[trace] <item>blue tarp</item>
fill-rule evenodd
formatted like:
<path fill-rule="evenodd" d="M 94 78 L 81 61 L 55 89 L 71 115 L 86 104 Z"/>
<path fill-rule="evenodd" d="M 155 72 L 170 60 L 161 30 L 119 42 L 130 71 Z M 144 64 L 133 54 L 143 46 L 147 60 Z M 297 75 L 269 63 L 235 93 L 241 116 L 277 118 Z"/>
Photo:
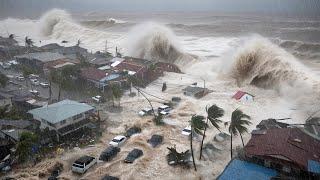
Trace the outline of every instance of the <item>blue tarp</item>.
<path fill-rule="evenodd" d="M 273 177 L 277 176 L 277 172 L 274 170 L 260 166 L 259 165 L 243 161 L 237 159 L 233 159 L 228 165 L 223 172 L 218 178 L 218 180 L 268 180 L 272 177 Z"/>
<path fill-rule="evenodd" d="M 319 162 L 312 160 L 308 160 L 308 171 L 314 173 L 320 174 L 320 162 Z"/>

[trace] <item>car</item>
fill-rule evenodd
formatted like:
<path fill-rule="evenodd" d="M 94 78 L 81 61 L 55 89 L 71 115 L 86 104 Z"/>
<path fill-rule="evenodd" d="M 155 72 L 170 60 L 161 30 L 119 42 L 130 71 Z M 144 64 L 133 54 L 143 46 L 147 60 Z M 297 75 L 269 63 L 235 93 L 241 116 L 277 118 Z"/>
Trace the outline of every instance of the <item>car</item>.
<path fill-rule="evenodd" d="M 107 175 L 106 175 L 101 179 L 104 180 L 119 180 L 119 178 L 113 176 Z"/>
<path fill-rule="evenodd" d="M 159 115 L 165 116 L 170 114 L 170 112 L 162 111 L 158 113 L 160 114 Z"/>
<path fill-rule="evenodd" d="M 136 148 L 132 150 L 127 156 L 124 161 L 126 163 L 133 163 L 135 160 L 143 155 L 143 151 L 139 149 L 136 149 Z"/>
<path fill-rule="evenodd" d="M 97 103 L 99 103 L 104 102 L 103 97 L 99 95 L 92 97 L 92 101 L 93 100 Z"/>
<path fill-rule="evenodd" d="M 163 139 L 163 136 L 159 135 L 152 135 L 151 139 L 147 140 L 148 143 L 151 144 L 151 145 L 153 148 L 157 146 L 162 143 Z"/>
<path fill-rule="evenodd" d="M 182 130 L 182 135 L 189 136 L 190 136 L 191 132 L 191 126 L 188 126 Z"/>
<path fill-rule="evenodd" d="M 30 79 L 31 83 L 31 84 L 36 86 L 40 85 L 40 82 L 36 79 Z"/>
<path fill-rule="evenodd" d="M 173 109 L 169 106 L 167 105 L 163 105 L 158 108 L 158 112 L 163 112 L 161 111 L 168 112 L 169 112 Z"/>
<path fill-rule="evenodd" d="M 31 74 L 27 77 L 29 77 L 29 79 L 38 79 L 39 77 L 40 76 L 35 74 Z"/>
<path fill-rule="evenodd" d="M 129 138 L 130 137 L 135 134 L 137 134 L 141 132 L 141 128 L 134 126 L 130 128 L 126 131 L 126 132 L 125 136 Z"/>
<path fill-rule="evenodd" d="M 11 66 L 11 64 L 7 63 L 0 62 L 1 67 L 4 69 L 9 69 Z"/>
<path fill-rule="evenodd" d="M 115 147 L 118 147 L 122 145 L 126 140 L 126 136 L 120 135 L 115 137 L 114 137 L 110 143 L 108 144 Z"/>
<path fill-rule="evenodd" d="M 48 88 L 49 87 L 49 83 L 45 82 L 41 82 L 40 85 L 40 86 L 44 88 Z"/>
<path fill-rule="evenodd" d="M 30 93 L 36 96 L 38 96 L 40 94 L 39 91 L 35 90 L 29 90 Z"/>
<path fill-rule="evenodd" d="M 143 116 L 147 116 L 152 114 L 152 109 L 150 108 L 146 108 L 142 109 L 142 110 L 138 112 L 138 115 L 142 117 Z"/>
<path fill-rule="evenodd" d="M 97 163 L 97 159 L 93 157 L 85 155 L 86 156 L 83 156 L 76 160 L 72 165 L 72 172 L 80 173 L 82 174 L 84 173 L 91 167 L 95 164 Z"/>
<path fill-rule="evenodd" d="M 18 81 L 24 81 L 26 79 L 21 75 L 20 75 L 16 76 L 16 77 Z"/>
<path fill-rule="evenodd" d="M 103 151 L 100 155 L 99 160 L 105 161 L 109 161 L 114 157 L 120 152 L 120 148 L 119 147 L 109 146 L 108 148 Z"/>

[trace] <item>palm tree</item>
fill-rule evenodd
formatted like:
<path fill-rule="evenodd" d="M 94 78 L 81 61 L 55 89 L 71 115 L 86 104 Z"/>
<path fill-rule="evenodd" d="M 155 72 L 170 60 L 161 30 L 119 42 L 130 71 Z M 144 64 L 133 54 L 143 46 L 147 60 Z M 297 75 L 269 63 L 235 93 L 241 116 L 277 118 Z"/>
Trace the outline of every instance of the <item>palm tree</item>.
<path fill-rule="evenodd" d="M 34 43 L 32 39 L 30 37 L 29 39 L 27 35 L 25 38 L 25 44 L 28 48 L 29 47 L 33 46 L 33 42 Z"/>
<path fill-rule="evenodd" d="M 191 152 L 193 163 L 193 165 L 196 172 L 197 170 L 194 157 L 193 148 L 193 142 L 192 144 L 193 138 L 193 133 L 196 133 L 201 135 L 203 134 L 202 131 L 203 130 L 205 129 L 207 125 L 204 120 L 206 118 L 203 116 L 197 115 L 193 115 L 190 122 L 191 129 L 190 140 L 190 146 Z"/>
<path fill-rule="evenodd" d="M 231 121 L 229 128 L 229 132 L 231 136 L 231 160 L 232 158 L 232 137 L 233 135 L 237 135 L 239 133 L 242 141 L 243 147 L 244 145 L 242 134 L 245 132 L 248 132 L 248 130 L 246 126 L 250 125 L 252 123 L 249 121 L 251 118 L 251 117 L 243 113 L 241 110 L 237 109 L 236 110 L 232 112 Z"/>
<path fill-rule="evenodd" d="M 213 126 L 218 130 L 221 132 L 220 129 L 219 123 L 223 122 L 219 119 L 217 118 L 221 118 L 224 114 L 224 110 L 216 105 L 212 105 L 210 108 L 206 107 L 207 116 L 206 119 L 206 123 L 208 126 L 208 121 L 210 121 Z M 199 158 L 201 161 L 203 145 L 205 137 L 205 133 L 206 133 L 207 126 L 205 126 L 205 127 L 201 144 L 200 152 L 200 156 Z"/>

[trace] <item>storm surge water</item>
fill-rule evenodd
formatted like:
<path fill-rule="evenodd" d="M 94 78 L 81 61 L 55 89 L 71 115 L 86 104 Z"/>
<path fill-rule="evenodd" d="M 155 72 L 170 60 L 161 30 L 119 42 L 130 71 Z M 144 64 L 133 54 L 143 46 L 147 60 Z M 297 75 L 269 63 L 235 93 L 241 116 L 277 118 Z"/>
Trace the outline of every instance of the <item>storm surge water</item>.
<path fill-rule="evenodd" d="M 197 57 L 187 53 L 182 50 L 178 42 L 177 38 L 171 30 L 163 25 L 158 24 L 150 22 L 146 23 L 143 23 L 136 26 L 128 33 L 125 45 L 128 52 L 127 53 L 131 56 L 137 57 L 159 61 L 162 61 L 171 63 L 175 63 L 178 65 L 182 65 L 188 63 Z"/>
<path fill-rule="evenodd" d="M 237 85 L 242 86 L 251 85 L 266 89 L 275 89 L 284 97 L 296 103 L 302 110 L 308 110 L 318 108 L 320 100 L 320 83 L 318 77 L 308 68 L 301 63 L 292 55 L 277 45 L 262 37 L 258 36 L 254 36 L 245 41 L 235 52 L 232 57 L 232 61 L 228 68 L 230 76 L 235 79 Z"/>

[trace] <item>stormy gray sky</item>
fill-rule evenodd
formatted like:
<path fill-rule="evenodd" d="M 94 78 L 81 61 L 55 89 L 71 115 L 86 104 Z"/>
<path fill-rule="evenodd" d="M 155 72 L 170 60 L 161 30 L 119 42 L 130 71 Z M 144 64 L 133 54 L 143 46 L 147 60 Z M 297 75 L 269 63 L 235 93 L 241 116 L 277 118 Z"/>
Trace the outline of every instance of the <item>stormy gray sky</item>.
<path fill-rule="evenodd" d="M 166 11 L 214 11 L 219 12 L 252 13 L 262 12 L 268 14 L 275 14 L 279 13 L 284 14 L 320 16 L 320 0 L 0 0 L 0 17 L 19 16 L 38 16 L 49 9 L 58 8 L 66 9 L 72 11 L 97 11 L 95 12 L 104 11 L 136 11 L 143 12 Z"/>

